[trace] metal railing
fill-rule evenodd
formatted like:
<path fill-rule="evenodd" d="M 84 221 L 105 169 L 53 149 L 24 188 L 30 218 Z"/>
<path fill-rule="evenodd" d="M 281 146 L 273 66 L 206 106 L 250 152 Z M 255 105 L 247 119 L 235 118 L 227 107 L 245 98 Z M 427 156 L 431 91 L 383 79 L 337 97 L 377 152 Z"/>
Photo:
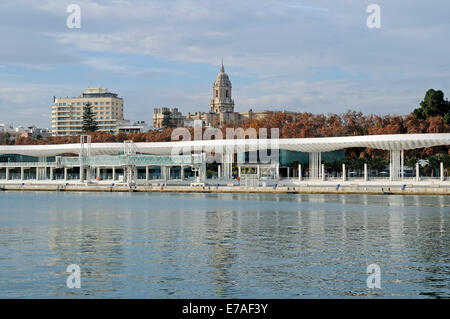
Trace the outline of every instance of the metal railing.
<path fill-rule="evenodd" d="M 189 155 L 171 156 L 148 156 L 144 155 L 128 156 L 123 155 L 117 156 L 106 156 L 88 156 L 83 158 L 83 164 L 86 166 L 90 166 L 94 167 L 99 166 L 108 166 L 112 167 L 117 166 L 133 165 L 138 166 L 157 165 L 190 165 L 195 163 L 194 156 Z M 64 167 L 80 166 L 80 159 L 77 157 L 63 157 L 60 164 Z"/>
<path fill-rule="evenodd" d="M 17 168 L 26 167 L 24 168 L 33 167 L 57 167 L 56 162 L 14 162 L 4 163 L 0 162 L 0 168 Z"/>
<path fill-rule="evenodd" d="M 83 165 L 88 166 L 112 166 L 110 167 L 130 165 L 141 166 L 148 166 L 152 165 L 156 166 L 161 165 L 190 165 L 195 163 L 195 155 L 164 156 L 148 156 L 144 155 L 128 156 L 123 155 L 117 156 L 87 156 L 83 158 Z M 0 161 L 0 168 L 19 168 L 23 167 L 27 168 L 34 167 L 47 167 L 58 168 L 58 162 L 17 162 L 1 163 Z M 80 166 L 80 161 L 79 157 L 61 157 L 61 167 L 75 167 Z"/>

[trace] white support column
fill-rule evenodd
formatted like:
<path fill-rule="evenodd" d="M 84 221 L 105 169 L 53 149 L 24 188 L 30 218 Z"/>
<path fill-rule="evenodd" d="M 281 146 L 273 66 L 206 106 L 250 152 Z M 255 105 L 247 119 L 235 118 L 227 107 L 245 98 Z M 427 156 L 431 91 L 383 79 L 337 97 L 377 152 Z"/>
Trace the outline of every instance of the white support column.
<path fill-rule="evenodd" d="M 321 168 L 321 153 L 319 152 L 313 152 L 309 153 L 309 159 L 310 175 L 310 179 L 317 180 L 321 179 L 320 178 Z"/>
<path fill-rule="evenodd" d="M 391 150 L 389 151 L 390 155 L 389 170 L 389 181 L 393 181 L 394 177 L 393 179 L 394 174 L 393 169 L 393 151 Z"/>
<path fill-rule="evenodd" d="M 221 175 L 223 175 L 224 180 L 225 179 L 231 179 L 232 177 L 232 167 L 234 159 L 234 154 L 232 146 L 231 148 L 226 147 L 224 152 L 222 156 L 223 159 L 222 162 Z"/>
<path fill-rule="evenodd" d="M 221 165 L 218 165 L 218 179 L 221 179 Z"/>
<path fill-rule="evenodd" d="M 418 161 L 416 164 L 416 181 L 418 182 L 420 179 L 420 167 Z"/>
<path fill-rule="evenodd" d="M 279 167 L 279 163 L 277 163 L 276 166 L 276 179 L 279 180 L 280 178 Z"/>
<path fill-rule="evenodd" d="M 36 170 L 37 180 L 46 180 L 46 167 L 37 167 Z M 44 156 L 43 158 L 42 156 L 38 158 L 39 163 L 43 163 L 47 162 L 47 158 Z"/>
<path fill-rule="evenodd" d="M 52 167 L 50 167 L 50 180 L 52 181 L 54 178 L 54 168 Z"/>
<path fill-rule="evenodd" d="M 68 177 L 68 168 L 65 167 L 64 170 L 64 181 L 67 181 Z"/>
<path fill-rule="evenodd" d="M 206 153 L 202 153 L 202 161 L 201 165 L 202 177 L 202 182 L 205 183 L 207 179 L 207 174 L 206 157 Z"/>
<path fill-rule="evenodd" d="M 323 164 L 321 164 L 321 177 L 322 181 L 325 181 L 325 165 Z"/>
<path fill-rule="evenodd" d="M 259 181 L 260 177 L 260 172 L 261 174 L 260 169 L 260 165 L 257 165 L 257 178 Z"/>
<path fill-rule="evenodd" d="M 21 181 L 24 181 L 24 167 L 21 167 Z"/>
<path fill-rule="evenodd" d="M 321 166 L 321 162 L 322 164 L 321 159 L 321 152 L 318 152 L 317 155 L 317 167 L 318 171 Z M 319 179 L 319 176 L 318 177 Z"/>
<path fill-rule="evenodd" d="M 6 168 L 6 180 L 9 180 L 10 172 L 10 168 Z"/>
<path fill-rule="evenodd" d="M 299 181 L 302 181 L 302 167 L 300 163 L 298 166 L 298 172 L 299 176 L 298 177 Z"/>
<path fill-rule="evenodd" d="M 102 168 L 98 167 L 96 169 L 96 177 L 97 179 L 97 176 L 100 181 L 101 173 L 101 169 Z"/>
<path fill-rule="evenodd" d="M 442 161 L 440 164 L 440 181 L 443 182 L 444 180 L 444 166 Z"/>
<path fill-rule="evenodd" d="M 401 164 L 400 162 L 401 170 L 401 180 L 405 179 L 404 178 L 404 150 L 401 150 Z"/>
<path fill-rule="evenodd" d="M 393 166 L 391 161 L 389 164 L 390 169 L 389 172 L 389 181 L 392 181 L 393 179 Z M 392 155 L 390 156 L 391 158 L 392 161 Z"/>
<path fill-rule="evenodd" d="M 167 170 L 166 166 L 161 166 L 161 172 L 162 178 L 165 182 L 167 179 Z"/>
<path fill-rule="evenodd" d="M 368 180 L 368 170 L 367 163 L 364 163 L 364 181 L 367 182 Z"/>
<path fill-rule="evenodd" d="M 149 179 L 149 167 L 147 164 L 145 172 L 145 177 L 146 183 Z"/>
<path fill-rule="evenodd" d="M 342 181 L 345 182 L 346 180 L 346 165 L 344 164 L 342 164 Z"/>
<path fill-rule="evenodd" d="M 227 178 L 226 173 L 226 162 L 225 164 L 226 158 L 225 153 L 222 153 L 221 156 L 221 162 L 222 166 L 221 168 L 219 164 L 219 171 L 221 174 L 222 175 L 226 178 Z"/>
<path fill-rule="evenodd" d="M 221 174 L 222 175 L 224 176 L 224 178 L 228 178 L 227 171 L 227 164 L 226 160 L 227 162 L 226 154 L 224 153 L 223 152 L 221 157 L 222 161 Z"/>
<path fill-rule="evenodd" d="M 112 169 L 112 180 L 115 181 L 116 179 L 116 169 L 114 166 Z"/>
<path fill-rule="evenodd" d="M 238 166 L 238 177 L 241 178 L 241 166 Z"/>
<path fill-rule="evenodd" d="M 401 170 L 403 166 L 401 158 L 402 158 L 401 151 L 399 150 L 391 150 L 390 153 L 390 181 L 396 181 L 400 179 L 401 177 Z"/>

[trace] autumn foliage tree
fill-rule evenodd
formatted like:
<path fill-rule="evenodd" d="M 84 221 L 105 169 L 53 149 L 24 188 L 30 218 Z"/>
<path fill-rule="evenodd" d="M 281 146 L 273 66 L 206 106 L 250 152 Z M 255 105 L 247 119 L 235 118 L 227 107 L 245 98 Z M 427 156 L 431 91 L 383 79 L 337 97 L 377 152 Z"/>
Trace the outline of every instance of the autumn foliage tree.
<path fill-rule="evenodd" d="M 430 89 L 426 94 L 424 99 L 420 104 L 420 108 L 415 109 L 412 113 L 404 116 L 396 115 L 365 115 L 360 112 L 350 110 L 341 114 L 324 114 L 300 113 L 295 116 L 285 112 L 268 112 L 264 118 L 258 119 L 253 118 L 242 121 L 238 126 L 244 129 L 254 128 L 258 135 L 260 127 L 267 129 L 267 138 L 271 137 L 271 129 L 279 129 L 279 138 L 304 138 L 395 134 L 434 133 L 450 133 L 450 105 L 441 91 Z M 96 131 L 91 133 L 92 142 L 103 143 L 122 142 L 128 140 L 136 142 L 170 142 L 173 129 L 169 127 L 161 130 L 154 130 L 144 133 L 132 133 L 128 135 L 124 133 L 113 134 Z M 347 160 L 360 158 L 370 163 L 374 167 L 380 169 L 382 161 L 388 158 L 388 152 L 382 150 L 367 148 L 347 149 Z M 66 136 L 62 137 L 51 137 L 44 139 L 39 139 L 27 137 L 19 137 L 14 140 L 2 138 L 1 143 L 6 144 L 6 140 L 17 145 L 70 144 L 79 142 L 79 136 Z M 450 155 L 449 146 L 435 147 L 406 151 L 408 158 L 432 156 L 436 154 Z M 234 128 L 233 123 L 225 123 L 221 128 L 224 137 L 226 137 L 226 128 Z M 192 141 L 194 138 L 194 128 L 188 128 L 191 134 Z M 373 158 L 379 159 L 371 162 Z"/>

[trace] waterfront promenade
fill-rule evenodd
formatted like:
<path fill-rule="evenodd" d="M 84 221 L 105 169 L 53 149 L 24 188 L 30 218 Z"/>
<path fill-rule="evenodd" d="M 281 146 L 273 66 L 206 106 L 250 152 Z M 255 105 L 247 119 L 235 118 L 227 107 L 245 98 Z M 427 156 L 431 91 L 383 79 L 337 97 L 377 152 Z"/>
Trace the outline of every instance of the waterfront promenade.
<path fill-rule="evenodd" d="M 223 182 L 215 180 L 209 180 L 203 185 L 191 185 L 187 182 L 174 182 L 167 184 L 163 181 L 148 183 L 141 183 L 134 185 L 129 185 L 122 183 L 94 182 L 89 184 L 85 183 L 70 183 L 62 184 L 57 182 L 37 183 L 19 183 L 12 181 L 5 183 L 0 183 L 0 189 L 4 191 L 51 191 L 74 192 L 165 192 L 169 193 L 173 192 L 186 193 L 240 193 L 319 194 L 383 194 L 388 195 L 392 194 L 415 195 L 450 195 L 450 181 L 441 182 L 437 180 L 430 179 L 418 182 L 407 180 L 392 182 L 385 180 L 372 181 L 364 182 L 365 181 L 352 180 L 344 182 L 334 181 L 298 181 L 285 179 L 262 186 L 248 186 L 242 185 L 236 181 Z"/>
<path fill-rule="evenodd" d="M 0 164 L 0 188 L 4 190 L 105 191 L 170 192 L 291 193 L 404 194 L 450 194 L 450 183 L 447 164 L 440 162 L 432 177 L 423 175 L 423 169 L 418 162 L 407 172 L 405 165 L 405 151 L 436 146 L 446 146 L 450 144 L 450 133 L 436 134 L 408 134 L 357 136 L 325 138 L 265 139 L 237 139 L 147 143 L 135 143 L 129 140 L 122 143 L 90 143 L 90 136 L 82 136 L 79 144 L 0 146 L 0 154 L 11 157 L 15 160 Z M 383 172 L 383 177 L 371 170 L 367 162 L 359 172 L 352 171 L 344 163 L 339 171 L 327 172 L 321 154 L 343 149 L 363 147 L 389 151 L 390 159 Z M 278 157 L 271 157 L 281 150 L 307 154 L 310 161 L 292 168 L 292 162 L 282 167 Z M 251 152 L 259 152 L 257 162 L 241 160 Z M 213 151 L 216 165 L 213 172 L 209 166 Z M 263 154 L 271 152 L 268 162 L 262 160 Z"/>

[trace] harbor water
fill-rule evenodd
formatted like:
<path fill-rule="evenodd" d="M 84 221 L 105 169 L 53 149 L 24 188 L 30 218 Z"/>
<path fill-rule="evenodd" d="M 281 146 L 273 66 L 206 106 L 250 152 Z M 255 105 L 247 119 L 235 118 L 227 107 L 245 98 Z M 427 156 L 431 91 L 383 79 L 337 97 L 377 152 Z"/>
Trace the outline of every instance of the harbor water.
<path fill-rule="evenodd" d="M 0 297 L 5 298 L 361 298 L 427 298 L 450 297 L 450 196 L 247 194 L 120 193 L 6 192 L 0 192 Z M 80 289 L 67 287 L 67 265 L 80 265 Z M 379 265 L 381 287 L 370 289 L 367 285 L 367 265 Z"/>

